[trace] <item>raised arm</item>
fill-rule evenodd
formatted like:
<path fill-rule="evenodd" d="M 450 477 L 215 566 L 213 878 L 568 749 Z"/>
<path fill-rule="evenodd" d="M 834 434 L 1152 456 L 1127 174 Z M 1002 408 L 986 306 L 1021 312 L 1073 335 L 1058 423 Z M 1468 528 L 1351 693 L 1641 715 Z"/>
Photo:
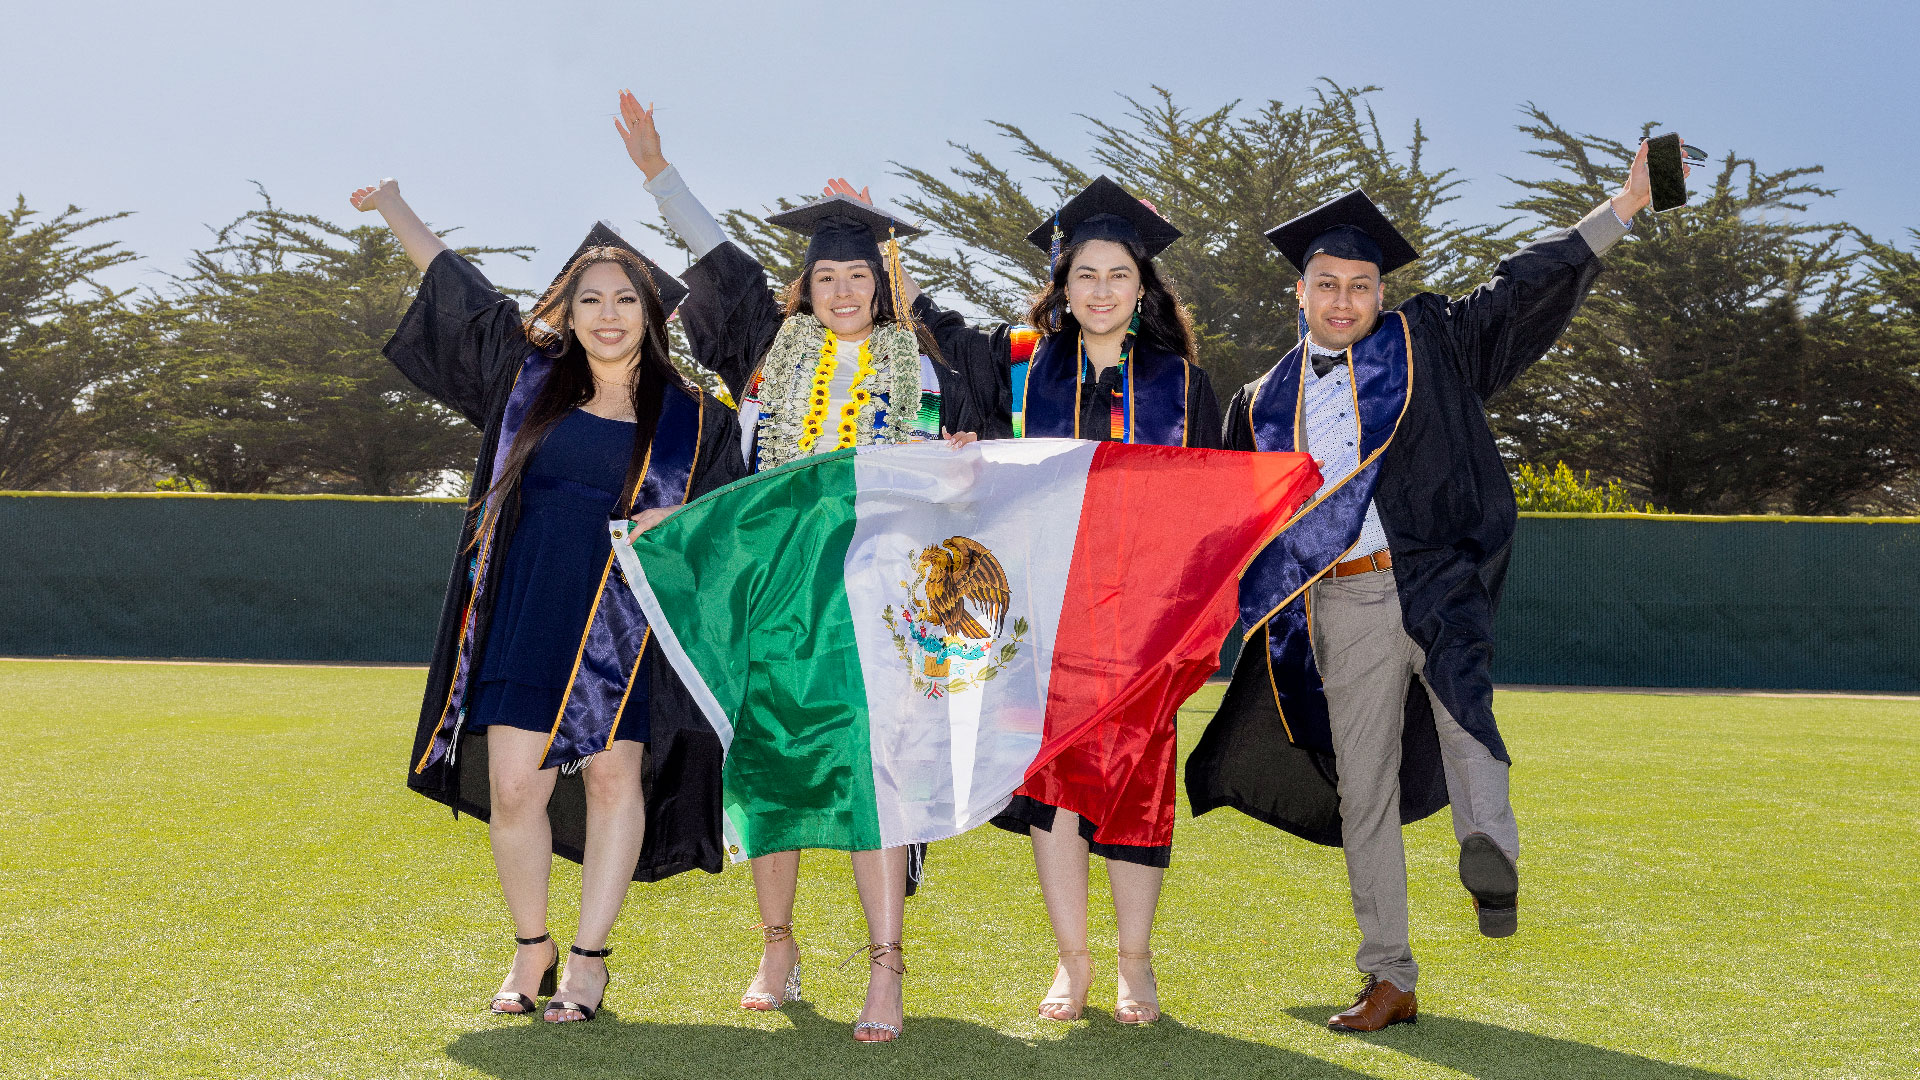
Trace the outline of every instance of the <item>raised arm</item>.
<path fill-rule="evenodd" d="M 1463 298 L 1444 302 L 1443 316 L 1454 364 L 1483 400 L 1499 392 L 1545 354 L 1568 325 L 1599 271 L 1598 258 L 1628 232 L 1633 216 L 1651 202 L 1646 144 L 1642 143 L 1619 192 L 1593 209 L 1573 227 L 1550 233 L 1504 258 L 1491 279 Z"/>
<path fill-rule="evenodd" d="M 765 269 L 743 249 L 733 243 L 663 155 L 651 105 L 642 107 L 632 93 L 622 90 L 616 128 L 630 157 L 646 178 L 645 183 L 670 231 L 688 246 L 697 262 L 680 276 L 691 292 L 676 313 L 686 332 L 691 356 L 701 367 L 719 376 L 736 402 L 741 401 L 748 384 L 784 320 L 784 309 L 768 283 Z"/>
<path fill-rule="evenodd" d="M 383 352 L 415 386 L 483 429 L 528 350 L 517 304 L 497 290 L 477 268 L 447 246 L 404 202 L 393 179 L 354 191 L 349 199 L 359 211 L 379 211 L 423 276 L 416 296 Z"/>
<path fill-rule="evenodd" d="M 401 196 L 397 182 L 390 177 L 372 186 L 359 188 L 350 194 L 350 203 L 358 210 L 379 212 L 416 267 L 424 274 L 437 256 L 448 248 L 444 241 L 425 224 Z"/>

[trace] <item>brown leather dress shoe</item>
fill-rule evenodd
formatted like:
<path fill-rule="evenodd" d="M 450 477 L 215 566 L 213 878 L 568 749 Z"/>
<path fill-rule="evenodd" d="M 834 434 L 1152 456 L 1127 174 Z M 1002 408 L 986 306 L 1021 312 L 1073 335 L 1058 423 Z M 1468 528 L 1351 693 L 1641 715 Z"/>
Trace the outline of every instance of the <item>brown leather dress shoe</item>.
<path fill-rule="evenodd" d="M 1327 1024 L 1331 1031 L 1346 1033 L 1373 1032 L 1398 1023 L 1417 1023 L 1417 1002 L 1413 991 L 1402 990 L 1389 981 L 1367 973 L 1363 987 L 1352 1007 L 1330 1019 Z"/>

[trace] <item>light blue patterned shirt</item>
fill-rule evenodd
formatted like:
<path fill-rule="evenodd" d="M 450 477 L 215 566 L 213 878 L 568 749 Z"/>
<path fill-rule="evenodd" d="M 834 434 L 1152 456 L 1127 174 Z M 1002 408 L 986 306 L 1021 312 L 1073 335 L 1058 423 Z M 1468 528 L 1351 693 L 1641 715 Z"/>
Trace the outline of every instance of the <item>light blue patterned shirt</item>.
<path fill-rule="evenodd" d="M 1304 449 L 1320 460 L 1323 483 L 1317 495 L 1322 495 L 1359 466 L 1359 434 L 1350 367 L 1343 360 L 1322 376 L 1316 376 L 1309 356 L 1303 375 L 1306 445 Z M 1344 558 L 1360 558 L 1388 547 L 1387 539 L 1374 504 L 1369 500 L 1357 543 Z M 1323 349 L 1309 341 L 1310 352 L 1324 356 L 1338 356 L 1342 354 Z"/>

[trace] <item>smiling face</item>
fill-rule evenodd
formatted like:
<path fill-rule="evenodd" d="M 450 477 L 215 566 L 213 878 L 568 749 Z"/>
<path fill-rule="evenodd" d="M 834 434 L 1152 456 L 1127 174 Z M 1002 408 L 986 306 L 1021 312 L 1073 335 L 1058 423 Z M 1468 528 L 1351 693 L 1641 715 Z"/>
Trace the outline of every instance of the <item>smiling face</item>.
<path fill-rule="evenodd" d="M 1145 290 L 1137 263 L 1124 245 L 1109 240 L 1092 240 L 1081 244 L 1073 256 L 1065 284 L 1066 297 L 1074 317 L 1086 333 L 1097 337 L 1125 330 Z"/>
<path fill-rule="evenodd" d="M 807 285 L 813 314 L 839 338 L 851 341 L 863 340 L 871 330 L 874 322 L 874 299 L 878 281 L 871 265 L 863 260 L 848 261 L 818 260 L 808 274 Z"/>
<path fill-rule="evenodd" d="M 637 354 L 646 328 L 646 317 L 639 293 L 621 264 L 603 260 L 586 267 L 578 279 L 569 308 L 570 325 L 590 359 L 596 364 L 627 366 Z"/>
<path fill-rule="evenodd" d="M 1345 259 L 1326 254 L 1317 254 L 1309 261 L 1302 279 L 1296 285 L 1296 294 L 1303 308 L 1312 340 L 1324 349 L 1343 350 L 1371 332 L 1382 308 L 1378 266 L 1367 261 Z"/>

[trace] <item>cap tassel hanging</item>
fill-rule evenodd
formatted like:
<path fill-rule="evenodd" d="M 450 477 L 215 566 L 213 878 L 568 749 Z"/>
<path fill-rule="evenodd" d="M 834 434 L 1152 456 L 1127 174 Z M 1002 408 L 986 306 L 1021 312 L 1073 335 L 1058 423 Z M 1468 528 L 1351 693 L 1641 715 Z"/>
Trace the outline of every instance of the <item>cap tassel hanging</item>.
<path fill-rule="evenodd" d="M 893 226 L 889 223 L 888 238 L 882 248 L 890 283 L 890 292 L 896 321 L 910 327 L 914 325 L 911 312 L 904 299 L 903 272 L 899 243 Z"/>

